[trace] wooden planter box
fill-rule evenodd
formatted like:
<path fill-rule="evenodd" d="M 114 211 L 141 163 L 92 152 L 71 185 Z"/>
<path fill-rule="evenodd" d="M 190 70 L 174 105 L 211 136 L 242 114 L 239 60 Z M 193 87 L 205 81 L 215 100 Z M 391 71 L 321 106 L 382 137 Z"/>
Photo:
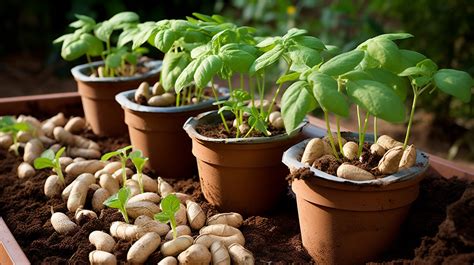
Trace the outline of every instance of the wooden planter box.
<path fill-rule="evenodd" d="M 83 116 L 83 113 L 80 96 L 77 92 L 72 92 L 68 93 L 62 93 L 42 95 L 5 98 L 0 98 L 0 116 L 26 114 L 37 116 L 44 118 L 54 115 L 61 111 L 67 116 L 73 115 L 76 116 Z M 0 216 L 0 265 L 19 264 L 29 264 L 28 260 L 18 244 Z M 474 172 L 470 172 L 457 166 L 453 163 L 437 156 L 430 155 L 430 170 L 446 178 L 451 178 L 455 176 L 461 179 L 466 179 L 474 181 Z M 311 137 L 324 130 L 324 121 L 310 116 L 310 126 L 306 126 L 304 130 L 306 136 Z"/>

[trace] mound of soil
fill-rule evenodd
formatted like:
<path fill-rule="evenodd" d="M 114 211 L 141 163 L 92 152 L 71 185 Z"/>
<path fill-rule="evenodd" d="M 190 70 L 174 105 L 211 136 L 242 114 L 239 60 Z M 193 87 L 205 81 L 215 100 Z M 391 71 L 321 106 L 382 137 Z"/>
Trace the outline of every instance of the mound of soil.
<path fill-rule="evenodd" d="M 114 209 L 103 209 L 96 220 L 90 220 L 81 225 L 79 229 L 66 235 L 61 235 L 54 231 L 50 223 L 51 207 L 56 211 L 67 212 L 66 203 L 60 198 L 49 199 L 43 195 L 43 186 L 46 178 L 49 174 L 47 169 L 40 171 L 31 178 L 19 179 L 15 173 L 21 159 L 0 149 L 0 213 L 29 259 L 34 264 L 88 264 L 88 253 L 95 248 L 88 241 L 88 234 L 96 229 L 108 232 L 111 222 L 122 219 L 121 215 Z M 434 174 L 430 174 L 421 183 L 420 196 L 414 204 L 401 232 L 400 237 L 382 258 L 373 262 L 397 264 L 416 262 L 426 262 L 430 264 L 471 264 L 474 260 L 474 230 L 472 225 L 474 221 L 474 186 L 464 181 L 453 179 L 447 180 Z M 314 262 L 302 247 L 295 200 L 290 191 L 286 197 L 273 212 L 260 216 L 247 216 L 241 229 L 246 239 L 246 248 L 253 252 L 257 263 L 306 264 Z M 201 192 L 198 178 L 182 180 L 169 180 L 176 190 L 189 194 L 200 204 L 208 216 L 215 214 L 217 210 L 206 202 Z M 104 153 L 128 144 L 128 137 L 112 138 L 98 137 L 88 132 L 83 135 L 98 142 Z M 120 263 L 124 263 L 128 249 L 133 242 L 120 240 L 113 250 Z M 148 260 L 146 264 L 155 264 L 162 258 L 157 250 Z M 147 172 L 154 176 L 153 172 Z"/>

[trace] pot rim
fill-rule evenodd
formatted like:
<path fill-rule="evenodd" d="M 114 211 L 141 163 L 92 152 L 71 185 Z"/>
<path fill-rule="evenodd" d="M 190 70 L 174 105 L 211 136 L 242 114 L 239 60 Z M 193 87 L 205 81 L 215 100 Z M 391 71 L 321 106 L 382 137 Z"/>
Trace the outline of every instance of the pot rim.
<path fill-rule="evenodd" d="M 283 153 L 282 162 L 292 170 L 309 167 L 310 171 L 314 173 L 315 177 L 334 183 L 349 184 L 359 186 L 383 186 L 412 179 L 415 178 L 425 172 L 429 166 L 429 156 L 425 153 L 418 150 L 417 149 L 415 166 L 409 167 L 411 168 L 401 170 L 395 173 L 379 179 L 359 181 L 355 180 L 350 180 L 331 175 L 315 168 L 302 164 L 297 158 L 301 157 L 305 147 L 312 138 L 303 141 L 291 147 Z M 366 142 L 373 142 L 373 135 L 369 134 L 366 134 Z M 358 135 L 357 133 L 349 132 L 349 135 L 354 137 Z M 319 136 L 323 137 L 324 135 Z"/>
<path fill-rule="evenodd" d="M 134 111 L 138 112 L 153 113 L 175 113 L 191 111 L 201 109 L 208 106 L 212 105 L 215 99 L 211 99 L 201 102 L 197 104 L 181 106 L 177 107 L 162 107 L 146 106 L 139 104 L 135 103 L 132 99 L 134 96 L 136 89 L 132 89 L 134 90 L 130 90 L 118 93 L 115 97 L 115 100 L 124 108 Z M 229 97 L 228 89 L 224 87 L 219 87 L 218 92 L 223 95 L 219 97 L 219 100 L 223 100 Z"/>
<path fill-rule="evenodd" d="M 91 77 L 85 74 L 84 71 L 89 68 L 104 65 L 104 61 L 99 61 L 78 65 L 71 69 L 71 73 L 75 79 L 84 82 L 104 83 L 107 82 L 116 82 L 133 81 L 143 79 L 157 74 L 161 71 L 162 67 L 162 60 L 153 60 L 144 62 L 145 66 L 150 68 L 150 71 L 143 74 L 137 76 L 123 77 L 124 76 L 118 77 Z"/>
<path fill-rule="evenodd" d="M 259 137 L 237 138 L 218 139 L 204 136 L 198 133 L 195 128 L 199 124 L 206 120 L 208 121 L 216 118 L 220 119 L 216 110 L 206 112 L 202 113 L 195 117 L 191 117 L 187 120 L 183 126 L 183 128 L 188 134 L 192 138 L 197 139 L 204 142 L 219 143 L 230 144 L 228 143 L 237 144 L 254 144 L 276 142 L 286 140 L 291 138 L 299 134 L 302 130 L 308 123 L 307 119 L 300 123 L 298 127 L 289 135 L 286 133 L 268 137 Z"/>

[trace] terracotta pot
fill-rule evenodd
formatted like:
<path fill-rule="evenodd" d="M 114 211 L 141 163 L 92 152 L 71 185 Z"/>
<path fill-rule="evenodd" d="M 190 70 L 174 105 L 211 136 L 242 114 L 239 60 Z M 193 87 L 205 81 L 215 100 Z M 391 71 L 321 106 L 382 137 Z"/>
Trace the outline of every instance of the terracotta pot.
<path fill-rule="evenodd" d="M 127 130 L 124 120 L 123 113 L 119 106 L 114 99 L 117 93 L 127 90 L 137 88 L 141 82 L 146 81 L 152 84 L 159 80 L 159 73 L 161 70 L 162 61 L 151 61 L 144 64 L 152 70 L 142 75 L 129 77 L 118 77 L 96 78 L 88 76 L 90 67 L 96 67 L 104 64 L 101 62 L 95 62 L 91 64 L 85 64 L 77 66 L 70 70 L 78 85 L 78 91 L 81 96 L 85 117 L 91 126 L 94 133 L 103 136 L 116 136 L 125 134 Z"/>
<path fill-rule="evenodd" d="M 182 127 L 187 119 L 200 113 L 206 111 L 217 108 L 212 104 L 215 100 L 209 100 L 198 104 L 179 107 L 157 107 L 145 106 L 137 104 L 133 101 L 135 90 L 131 90 L 120 93 L 116 96 L 116 100 L 122 107 L 125 114 L 125 122 L 128 126 L 131 144 L 137 149 L 140 149 L 149 159 L 148 166 L 157 172 L 161 177 L 170 178 L 180 178 L 191 177 L 197 172 L 196 167 L 196 161 L 191 152 L 191 141 L 187 136 Z M 224 89 L 220 92 L 225 92 L 228 90 Z M 226 96 L 220 98 L 223 100 Z"/>
<path fill-rule="evenodd" d="M 298 179 L 293 181 L 292 188 L 296 195 L 299 220 L 303 245 L 318 264 L 364 264 L 368 261 L 375 259 L 387 249 L 397 237 L 402 223 L 407 215 L 411 204 L 418 197 L 419 185 L 429 164 L 427 156 L 419 151 L 417 157 L 417 166 L 396 173 L 381 179 L 370 181 L 355 181 L 347 180 L 325 173 L 314 168 L 310 168 L 316 177 L 309 177 L 302 180 Z M 292 147 L 283 154 L 283 161 L 292 171 L 301 168 L 308 167 L 298 162 L 309 139 Z"/>
<path fill-rule="evenodd" d="M 223 211 L 234 211 L 246 215 L 260 214 L 270 210 L 285 192 L 287 184 L 285 177 L 289 174 L 288 170 L 281 162 L 281 155 L 287 148 L 301 139 L 301 130 L 306 123 L 302 123 L 292 136 L 285 134 L 272 137 L 259 137 L 231 139 L 215 139 L 200 135 L 195 129 L 197 125 L 219 123 L 221 119 L 217 112 L 213 111 L 189 119 L 184 126 L 184 128 L 193 141 L 192 151 L 197 160 L 199 174 L 202 192 L 207 201 Z"/>

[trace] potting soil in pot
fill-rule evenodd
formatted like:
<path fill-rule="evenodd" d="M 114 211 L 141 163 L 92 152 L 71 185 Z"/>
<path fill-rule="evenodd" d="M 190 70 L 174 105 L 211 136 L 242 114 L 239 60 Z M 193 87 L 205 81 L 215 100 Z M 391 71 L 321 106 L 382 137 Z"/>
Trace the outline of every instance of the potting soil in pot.
<path fill-rule="evenodd" d="M 109 231 L 110 222 L 123 219 L 116 209 L 106 209 L 101 212 L 98 219 L 87 220 L 74 231 L 63 236 L 54 231 L 50 222 L 51 206 L 54 210 L 67 213 L 66 203 L 60 198 L 49 199 L 44 194 L 43 189 L 45 180 L 49 174 L 47 170 L 38 170 L 35 176 L 22 179 L 17 178 L 16 169 L 22 159 L 0 149 L 0 214 L 4 219 L 27 256 L 33 264 L 69 263 L 88 264 L 88 253 L 96 248 L 88 242 L 88 234 L 95 230 Z M 446 262 L 450 264 L 471 264 L 474 260 L 474 233 L 472 226 L 474 215 L 474 185 L 455 179 L 446 180 L 434 174 L 431 174 L 421 182 L 421 191 L 402 230 L 400 238 L 379 262 L 403 261 L 408 262 L 412 260 L 429 262 L 431 264 Z M 258 263 L 272 262 L 287 263 L 292 262 L 302 264 L 313 262 L 301 246 L 295 200 L 290 193 L 275 211 L 265 216 L 250 216 L 245 218 L 244 223 L 240 228 L 246 239 L 246 248 L 253 252 L 255 259 Z M 193 199 L 200 204 L 207 216 L 218 212 L 204 200 L 198 180 L 194 179 L 170 181 L 175 190 L 192 195 Z M 98 137 L 89 132 L 81 134 L 99 143 L 103 153 L 128 145 L 128 139 Z M 132 242 L 122 240 L 118 240 L 113 252 L 120 263 L 124 263 Z M 156 264 L 161 258 L 161 254 L 156 250 L 148 259 L 147 264 Z M 299 171 L 294 177 L 314 177 L 306 171 Z M 144 172 L 154 176 L 153 172 Z M 66 179 L 67 184 L 72 179 Z M 67 214 L 72 217 L 72 213 Z"/>

